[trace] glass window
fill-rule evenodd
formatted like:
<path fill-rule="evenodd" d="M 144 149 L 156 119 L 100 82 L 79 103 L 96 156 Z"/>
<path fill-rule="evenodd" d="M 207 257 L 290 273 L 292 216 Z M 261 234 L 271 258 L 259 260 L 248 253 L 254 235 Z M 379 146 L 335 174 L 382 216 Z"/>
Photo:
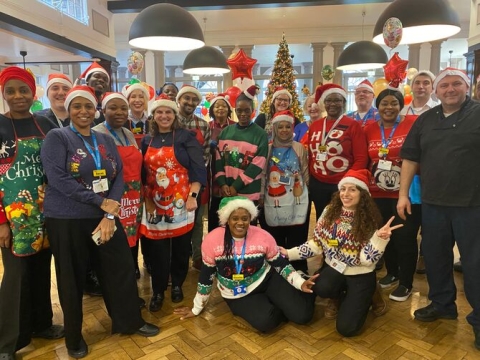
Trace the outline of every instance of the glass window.
<path fill-rule="evenodd" d="M 89 19 L 87 12 L 87 0 L 37 0 L 40 2 L 72 18 L 85 25 L 88 25 Z"/>

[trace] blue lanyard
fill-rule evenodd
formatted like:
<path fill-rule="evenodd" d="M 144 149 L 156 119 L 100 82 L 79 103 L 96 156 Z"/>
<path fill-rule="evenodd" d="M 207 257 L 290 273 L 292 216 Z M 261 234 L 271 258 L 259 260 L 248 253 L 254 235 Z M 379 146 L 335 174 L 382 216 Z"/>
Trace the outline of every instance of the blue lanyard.
<path fill-rule="evenodd" d="M 331 233 L 332 237 L 330 238 L 335 239 L 336 239 L 337 231 L 337 224 L 335 221 L 333 224 L 332 235 Z"/>
<path fill-rule="evenodd" d="M 382 123 L 380 126 L 381 133 L 382 139 L 382 147 L 386 149 L 387 149 L 393 137 L 395 131 L 399 123 L 400 119 L 400 117 L 397 117 L 397 120 L 396 120 L 389 136 L 388 139 L 385 139 L 385 134 L 383 122 Z"/>
<path fill-rule="evenodd" d="M 236 270 L 236 274 L 241 274 L 241 272 L 245 255 L 246 247 L 246 236 L 245 236 L 242 248 L 242 251 L 240 259 L 237 257 L 236 250 L 235 241 L 236 240 L 232 239 L 233 250 L 233 254 Z"/>
<path fill-rule="evenodd" d="M 72 123 L 70 123 L 70 127 L 73 132 L 82 140 L 87 150 L 90 154 L 94 160 L 96 168 L 96 170 L 101 170 L 101 161 L 100 154 L 96 137 L 95 132 L 91 130 L 90 131 L 93 143 L 93 149 L 91 146 L 83 137 L 74 127 Z"/>
<path fill-rule="evenodd" d="M 123 144 L 120 138 L 117 133 L 113 130 L 109 124 L 105 121 L 103 124 L 112 135 L 119 143 L 123 145 Z M 123 131 L 123 129 L 121 129 L 125 142 L 125 146 L 129 146 L 130 144 L 127 137 Z"/>
<path fill-rule="evenodd" d="M 364 127 L 368 119 L 373 118 L 371 119 L 375 119 L 376 113 L 374 107 L 370 108 L 363 118 L 363 120 L 359 115 L 359 111 L 355 112 L 355 120 L 359 121 L 363 121 L 362 122 L 361 126 Z"/>

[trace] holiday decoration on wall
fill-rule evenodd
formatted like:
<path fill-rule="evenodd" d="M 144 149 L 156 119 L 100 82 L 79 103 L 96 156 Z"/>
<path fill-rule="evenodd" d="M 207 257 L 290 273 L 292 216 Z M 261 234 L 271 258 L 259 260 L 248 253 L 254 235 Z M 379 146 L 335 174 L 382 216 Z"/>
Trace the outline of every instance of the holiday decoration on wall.
<path fill-rule="evenodd" d="M 247 56 L 243 49 L 240 49 L 237 53 L 233 54 L 228 60 L 227 58 L 227 62 L 232 72 L 232 79 L 240 78 L 243 81 L 244 78 L 253 79 L 253 67 L 257 62 L 257 60 Z"/>
<path fill-rule="evenodd" d="M 403 32 L 403 27 L 402 22 L 397 18 L 393 17 L 386 20 L 383 29 L 383 36 L 385 44 L 391 49 L 393 49 L 397 47 L 401 41 Z"/>
<path fill-rule="evenodd" d="M 271 77 L 265 99 L 262 103 L 260 110 L 263 113 L 268 113 L 272 98 L 276 88 L 280 86 L 288 90 L 292 97 L 292 102 L 290 108 L 295 117 L 302 121 L 304 120 L 303 112 L 299 103 L 296 88 L 292 59 L 289 52 L 288 44 L 283 33 L 282 38 L 280 43 Z"/>
<path fill-rule="evenodd" d="M 138 52 L 133 52 L 129 57 L 127 60 L 127 68 L 129 72 L 133 75 L 137 75 L 138 74 L 143 70 L 144 64 L 144 59 L 142 54 Z"/>
<path fill-rule="evenodd" d="M 322 69 L 321 74 L 323 79 L 327 81 L 329 81 L 333 79 L 335 74 L 335 72 L 332 66 L 330 65 L 325 65 Z"/>

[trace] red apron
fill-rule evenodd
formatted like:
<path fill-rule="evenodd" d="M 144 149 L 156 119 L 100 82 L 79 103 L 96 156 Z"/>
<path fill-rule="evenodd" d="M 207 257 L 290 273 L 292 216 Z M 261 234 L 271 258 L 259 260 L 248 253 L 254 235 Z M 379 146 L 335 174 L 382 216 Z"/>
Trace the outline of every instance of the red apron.
<path fill-rule="evenodd" d="M 145 204 L 143 208 L 139 233 L 153 240 L 167 239 L 185 234 L 193 228 L 195 212 L 186 210 L 186 202 L 188 197 L 190 186 L 188 176 L 188 170 L 179 163 L 175 156 L 173 145 L 160 148 L 149 147 L 144 157 L 144 165 L 147 171 L 146 187 L 148 188 L 148 193 L 144 196 L 149 196 L 153 201 L 155 205 L 155 211 L 153 215 L 146 212 Z"/>
<path fill-rule="evenodd" d="M 203 205 L 208 204 L 210 199 L 210 188 L 209 183 L 207 180 L 207 185 L 205 186 L 201 195 L 200 204 Z M 196 119 L 195 117 L 196 129 L 192 129 L 195 133 L 196 138 L 200 144 L 203 150 L 205 140 L 200 128 L 197 117 Z"/>
<path fill-rule="evenodd" d="M 135 146 L 132 145 L 128 146 L 117 146 L 118 151 L 123 163 L 123 167 L 124 189 L 121 200 L 121 204 L 119 218 L 123 226 L 126 233 L 129 245 L 131 247 L 135 246 L 138 240 L 138 235 L 137 235 L 139 219 L 137 218 L 141 204 L 141 179 L 142 155 L 140 151 Z"/>

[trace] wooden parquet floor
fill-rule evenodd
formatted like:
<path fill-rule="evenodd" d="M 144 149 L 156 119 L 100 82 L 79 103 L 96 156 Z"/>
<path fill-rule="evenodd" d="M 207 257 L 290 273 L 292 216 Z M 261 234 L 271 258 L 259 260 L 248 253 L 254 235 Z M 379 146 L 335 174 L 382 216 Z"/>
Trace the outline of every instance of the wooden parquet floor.
<path fill-rule="evenodd" d="M 89 355 L 84 359 L 117 359 L 121 360 L 136 359 L 147 360 L 176 359 L 333 359 L 480 359 L 480 352 L 473 347 L 473 332 L 464 318 L 471 310 L 464 296 L 462 274 L 454 274 L 458 290 L 457 302 L 459 314 L 458 320 L 441 320 L 431 323 L 423 323 L 413 320 L 413 310 L 428 304 L 425 275 L 415 275 L 414 292 L 410 299 L 401 303 L 388 300 L 389 310 L 384 316 L 377 318 L 369 314 L 363 332 L 358 336 L 351 338 L 343 338 L 335 331 L 335 321 L 325 319 L 323 315 L 325 301 L 318 298 L 314 317 L 310 324 L 301 326 L 286 322 L 273 332 L 268 334 L 259 333 L 242 320 L 232 315 L 223 300 L 215 290 L 204 312 L 198 317 L 181 321 L 172 311 L 177 306 L 191 306 L 195 294 L 198 272 L 190 270 L 184 288 L 185 300 L 179 304 L 172 304 L 168 292 L 162 310 L 152 314 L 146 309 L 142 310 L 144 319 L 161 326 L 161 331 L 156 337 L 146 338 L 136 335 L 110 335 L 111 323 L 102 298 L 84 295 L 84 315 L 83 334 L 89 346 Z M 34 339 L 30 345 L 17 353 L 17 359 L 34 360 L 69 359 L 63 339 L 54 341 Z M 52 299 L 54 311 L 54 323 L 63 323 L 63 317 L 57 294 L 53 262 L 52 264 Z M 145 270 L 141 269 L 142 277 L 138 282 L 139 294 L 148 302 L 151 296 L 150 279 Z M 385 274 L 383 270 L 377 273 L 378 279 Z M 3 273 L 3 267 L 0 260 L 0 277 Z M 388 297 L 389 292 L 384 289 L 384 296 Z"/>

